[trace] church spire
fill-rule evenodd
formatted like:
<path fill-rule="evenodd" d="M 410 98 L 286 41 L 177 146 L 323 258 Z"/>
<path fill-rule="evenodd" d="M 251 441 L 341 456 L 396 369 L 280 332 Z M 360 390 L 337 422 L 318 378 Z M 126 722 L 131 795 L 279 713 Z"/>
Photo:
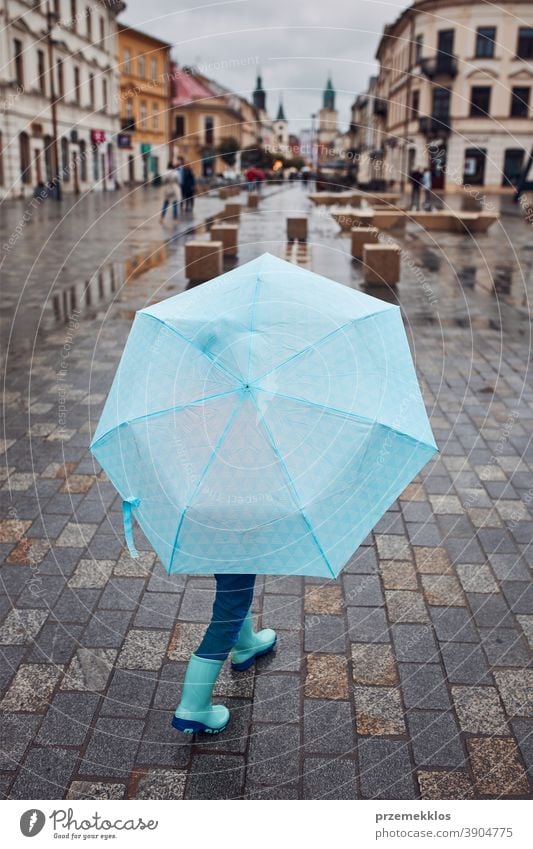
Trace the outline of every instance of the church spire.
<path fill-rule="evenodd" d="M 285 112 L 284 114 L 283 104 L 281 100 L 280 101 L 280 102 L 276 119 L 278 121 L 286 121 Z"/>
<path fill-rule="evenodd" d="M 323 108 L 328 109 L 335 110 L 335 91 L 331 80 L 331 76 L 328 76 L 326 87 L 323 94 Z"/>
<path fill-rule="evenodd" d="M 266 93 L 262 85 L 262 79 L 261 74 L 258 74 L 256 81 L 256 87 L 253 93 L 253 104 L 255 108 L 261 111 L 266 111 Z"/>

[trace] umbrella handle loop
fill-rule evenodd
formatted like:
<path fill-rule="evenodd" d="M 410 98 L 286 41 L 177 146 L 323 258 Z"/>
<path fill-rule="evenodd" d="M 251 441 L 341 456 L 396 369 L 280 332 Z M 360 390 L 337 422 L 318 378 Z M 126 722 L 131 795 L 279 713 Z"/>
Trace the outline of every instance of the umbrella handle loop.
<path fill-rule="evenodd" d="M 124 533 L 125 539 L 130 555 L 133 559 L 137 559 L 140 556 L 135 546 L 133 534 L 132 513 L 132 507 L 138 507 L 141 501 L 137 498 L 131 498 L 129 499 L 124 499 L 122 504 L 123 510 L 123 517 Z"/>

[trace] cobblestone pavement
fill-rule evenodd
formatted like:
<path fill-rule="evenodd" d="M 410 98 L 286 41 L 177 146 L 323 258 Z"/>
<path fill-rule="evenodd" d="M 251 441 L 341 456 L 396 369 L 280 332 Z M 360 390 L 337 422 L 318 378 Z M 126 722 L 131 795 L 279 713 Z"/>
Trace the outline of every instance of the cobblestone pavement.
<path fill-rule="evenodd" d="M 404 249 L 402 279 L 398 292 L 432 424 L 441 452 L 402 494 L 335 582 L 293 577 L 259 579 L 254 606 L 263 623 L 279 630 L 278 650 L 245 674 L 224 670 L 215 691 L 233 711 L 230 727 L 216 738 L 189 740 L 169 727 L 188 657 L 209 618 L 213 587 L 211 578 L 168 577 L 138 533 L 141 558 L 133 562 L 124 550 L 119 497 L 89 456 L 87 446 L 106 397 L 135 308 L 185 288 L 182 238 L 169 241 L 160 257 L 161 233 L 153 220 L 137 231 L 142 219 L 157 215 L 157 197 L 121 201 L 111 216 L 104 213 L 109 199 L 90 198 L 73 225 L 60 226 L 45 257 L 30 271 L 56 211 L 52 206 L 26 227 L 9 255 L 2 309 L 6 323 L 19 297 L 16 330 L 9 342 L 0 492 L 1 617 L 1 788 L 9 798 L 405 798 L 529 797 L 533 772 L 533 587 L 531 583 L 533 519 L 533 391 L 527 371 L 531 351 L 527 295 L 531 271 L 531 229 L 516 215 L 477 240 L 457 234 L 426 234 L 412 224 L 398 240 Z M 361 286 L 361 268 L 349 259 L 349 243 L 330 218 L 312 209 L 298 186 L 265 199 L 259 212 L 242 215 L 240 263 L 268 249 L 356 287 Z M 287 246 L 283 240 L 285 214 L 304 210 L 311 215 L 308 246 Z M 4 209 L 2 243 L 8 236 L 20 205 Z M 93 213 L 104 212 L 97 240 L 88 229 Z M 146 260 L 131 261 L 136 252 L 156 255 L 153 269 Z M 121 257 L 113 253 L 113 241 L 127 236 Z M 207 199 L 199 218 L 217 208 L 218 201 Z M 64 322 L 73 307 L 79 320 Z"/>

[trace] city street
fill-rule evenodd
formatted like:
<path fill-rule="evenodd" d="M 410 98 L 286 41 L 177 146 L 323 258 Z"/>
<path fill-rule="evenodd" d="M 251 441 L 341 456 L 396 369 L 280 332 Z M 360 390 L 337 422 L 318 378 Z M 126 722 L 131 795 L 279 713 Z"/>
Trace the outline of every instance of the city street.
<path fill-rule="evenodd" d="M 5 424 L 0 439 L 0 578 L 1 790 L 10 799 L 243 799 L 384 799 L 529 798 L 533 788 L 533 445 L 533 384 L 530 373 L 533 270 L 532 228 L 507 197 L 487 197 L 502 216 L 486 234 L 428 232 L 410 221 L 404 234 L 384 233 L 403 248 L 399 287 L 364 290 L 400 304 L 439 453 L 384 516 L 336 582 L 294 577 L 258 579 L 254 607 L 262 624 L 278 630 L 278 649 L 242 674 L 225 667 L 214 691 L 232 711 L 231 725 L 218 736 L 189 738 L 170 728 L 185 667 L 210 618 L 214 585 L 211 578 L 168 576 L 136 527 L 140 560 L 131 560 L 124 545 L 121 500 L 87 451 L 136 310 L 186 289 L 184 246 L 188 237 L 209 238 L 202 222 L 225 206 L 215 193 L 197 198 L 194 216 L 159 224 L 160 193 L 142 187 L 37 204 L 8 200 L 0 208 L 1 277 L 0 329 L 4 347 Z M 341 233 L 327 207 L 313 207 L 302 184 L 266 187 L 258 211 L 247 210 L 243 191 L 237 265 L 268 251 L 352 287 L 364 289 L 361 263 L 350 259 L 350 234 Z M 285 219 L 289 214 L 309 216 L 309 242 L 287 244 Z M 449 194 L 444 203 L 459 209 L 460 195 Z"/>

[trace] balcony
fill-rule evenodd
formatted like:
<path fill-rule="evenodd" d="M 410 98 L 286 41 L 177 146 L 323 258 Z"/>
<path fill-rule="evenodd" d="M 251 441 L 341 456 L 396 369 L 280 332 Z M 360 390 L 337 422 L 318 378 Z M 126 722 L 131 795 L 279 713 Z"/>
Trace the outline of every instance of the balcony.
<path fill-rule="evenodd" d="M 123 117 L 120 119 L 121 125 L 121 131 L 126 132 L 135 132 L 136 127 L 135 126 L 135 119 L 128 117 Z"/>
<path fill-rule="evenodd" d="M 426 137 L 431 138 L 440 137 L 449 135 L 451 129 L 450 125 L 451 119 L 449 115 L 442 115 L 438 116 L 424 116 L 419 119 L 419 132 Z"/>
<path fill-rule="evenodd" d="M 420 67 L 422 72 L 428 79 L 433 80 L 439 77 L 455 78 L 458 71 L 458 66 L 457 57 L 453 55 L 443 54 L 438 54 L 431 58 L 420 58 Z"/>
<path fill-rule="evenodd" d="M 375 98 L 373 102 L 373 113 L 374 115 L 385 119 L 387 116 L 387 102 L 380 98 Z"/>

